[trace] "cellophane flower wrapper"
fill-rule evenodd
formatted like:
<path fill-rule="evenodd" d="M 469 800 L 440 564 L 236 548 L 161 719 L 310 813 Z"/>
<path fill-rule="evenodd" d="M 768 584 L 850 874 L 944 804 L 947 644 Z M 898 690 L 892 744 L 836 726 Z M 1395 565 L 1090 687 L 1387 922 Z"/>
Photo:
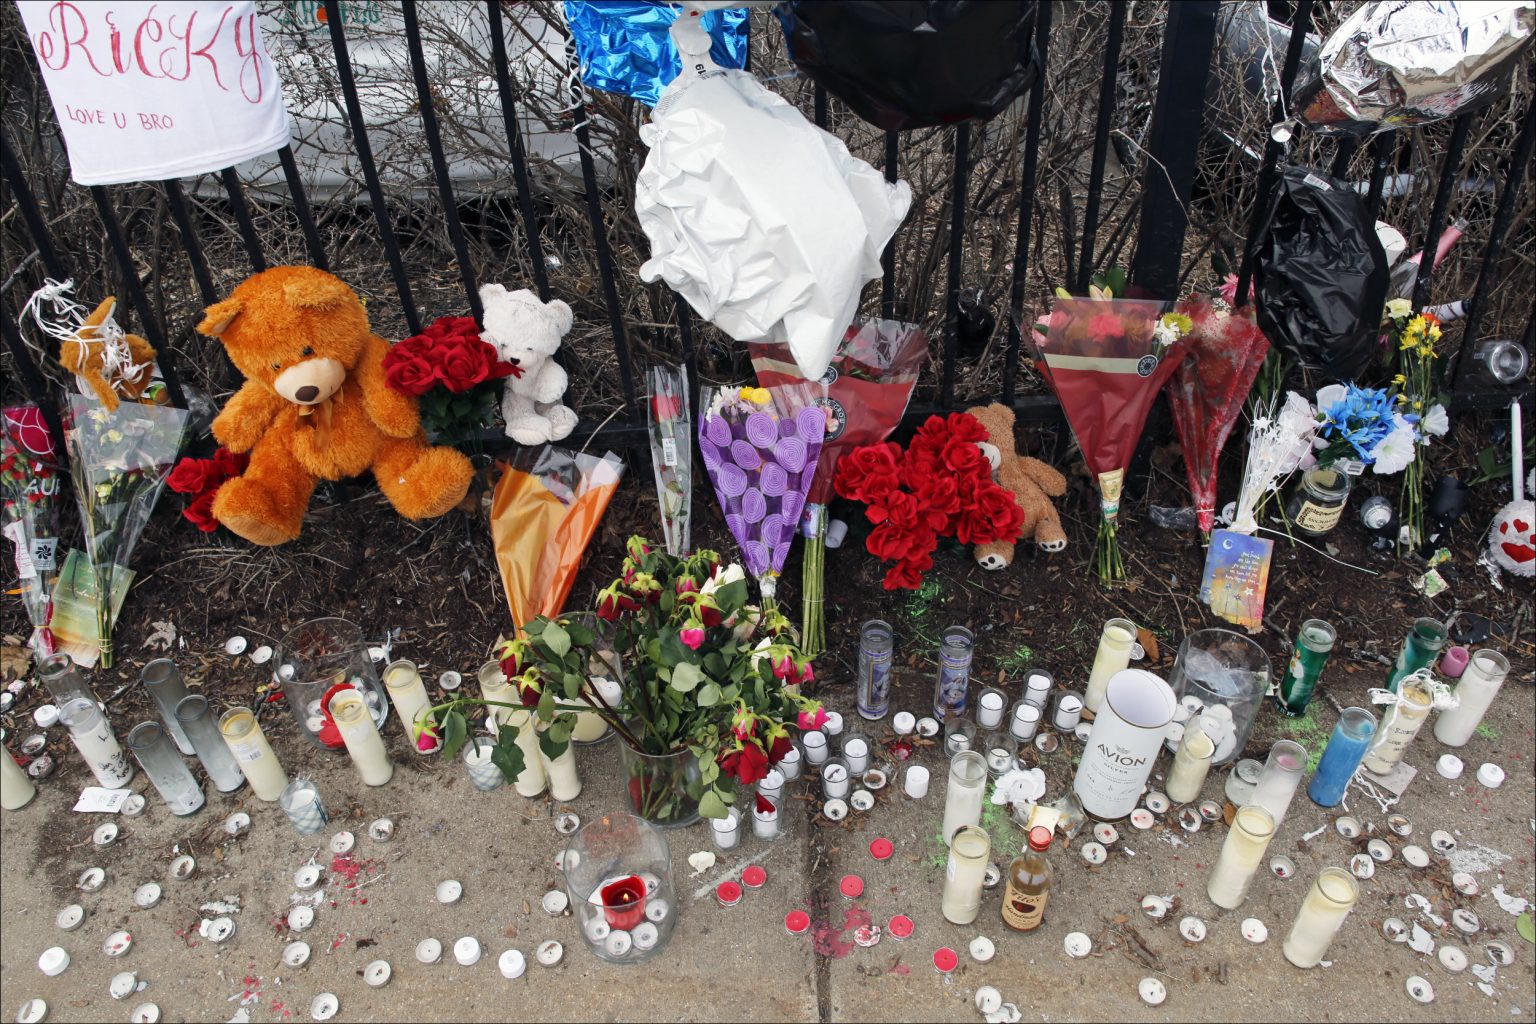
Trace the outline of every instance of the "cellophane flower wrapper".
<path fill-rule="evenodd" d="M 1055 299 L 1044 336 L 1036 333 L 1040 371 L 1054 391 L 1071 426 L 1086 463 L 1100 489 L 1101 517 L 1098 545 L 1100 579 L 1107 586 L 1124 579 L 1117 538 L 1119 506 L 1125 471 L 1134 453 L 1156 394 L 1172 375 L 1188 348 L 1187 335 L 1160 350 L 1154 332 L 1165 303 L 1142 299 L 1098 299 L 1073 297 Z"/>
<path fill-rule="evenodd" d="M 647 405 L 650 448 L 655 476 L 664 547 L 669 554 L 679 556 L 690 551 L 691 535 L 692 454 L 692 430 L 686 368 L 678 366 L 659 365 L 650 369 L 650 393 Z"/>
<path fill-rule="evenodd" d="M 1243 405 L 1270 348 L 1250 310 L 1225 311 L 1205 300 L 1185 300 L 1176 308 L 1193 322 L 1187 356 L 1179 363 L 1167 385 L 1170 407 L 1185 460 L 1187 478 L 1200 530 L 1208 539 L 1214 527 L 1217 475 L 1220 453 L 1242 411 Z"/>
<path fill-rule="evenodd" d="M 764 604 L 772 606 L 777 580 L 797 530 L 814 477 L 826 431 L 827 415 L 802 389 L 785 386 L 776 388 L 712 388 L 702 391 L 699 424 L 700 454 L 729 529 L 742 553 L 743 567 L 758 581 Z"/>
<path fill-rule="evenodd" d="M 927 337 L 918 325 L 893 320 L 869 319 L 850 325 L 833 358 L 829 371 L 813 383 L 802 378 L 787 344 L 755 342 L 748 345 L 759 385 L 767 389 L 785 384 L 804 388 L 828 414 L 828 433 L 822 445 L 799 528 L 806 541 L 802 580 L 802 650 L 813 657 L 824 648 L 824 564 L 828 523 L 827 506 L 833 496 L 833 479 L 839 457 L 858 446 L 883 442 L 901 422 L 927 354 Z"/>
<path fill-rule="evenodd" d="M 523 450 L 504 471 L 493 492 L 491 526 L 494 548 L 512 620 L 519 632 L 539 615 L 554 617 L 561 612 L 573 586 L 585 552 L 626 470 L 623 460 L 611 451 L 601 456 L 579 453 L 551 445 L 535 450 Z"/>
<path fill-rule="evenodd" d="M 189 413 L 172 407 L 125 401 L 112 413 L 88 397 L 71 397 L 70 422 L 66 434 L 72 477 L 83 528 L 85 547 L 95 578 L 96 606 L 102 668 L 113 664 L 111 633 L 114 617 L 108 597 L 113 591 L 113 574 L 127 569 L 138 541 L 177 457 Z"/>
<path fill-rule="evenodd" d="M 0 497 L 4 534 L 15 545 L 15 561 L 21 600 L 33 630 L 28 642 L 41 657 L 57 650 L 49 625 L 52 611 L 52 594 L 59 570 L 58 499 L 61 472 L 53 436 L 36 405 L 23 405 L 3 409 L 4 430 L 0 438 Z"/>

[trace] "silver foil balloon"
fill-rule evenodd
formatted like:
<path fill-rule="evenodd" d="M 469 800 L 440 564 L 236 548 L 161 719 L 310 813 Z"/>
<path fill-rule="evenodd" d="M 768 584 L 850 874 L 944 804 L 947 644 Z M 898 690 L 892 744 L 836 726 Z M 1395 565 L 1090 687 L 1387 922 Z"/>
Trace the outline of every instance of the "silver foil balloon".
<path fill-rule="evenodd" d="M 1507 92 L 1511 74 L 1536 33 L 1536 0 L 1380 0 L 1364 4 L 1332 33 L 1317 54 L 1296 96 L 1301 118 L 1324 133 L 1346 132 L 1360 134 L 1425 124 L 1451 117 L 1489 102 Z"/>

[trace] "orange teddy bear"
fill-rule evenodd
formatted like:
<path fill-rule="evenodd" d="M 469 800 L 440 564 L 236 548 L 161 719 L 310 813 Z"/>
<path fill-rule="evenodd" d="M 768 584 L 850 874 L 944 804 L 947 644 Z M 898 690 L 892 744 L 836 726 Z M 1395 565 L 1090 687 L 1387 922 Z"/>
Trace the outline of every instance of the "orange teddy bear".
<path fill-rule="evenodd" d="M 327 272 L 309 267 L 278 266 L 246 278 L 228 299 L 209 307 L 197 331 L 220 340 L 246 382 L 212 422 L 213 437 L 233 452 L 251 452 L 248 470 L 220 486 L 212 508 L 216 520 L 254 544 L 272 546 L 296 539 L 316 481 L 350 478 L 371 469 L 383 493 L 400 514 L 414 520 L 443 515 L 466 495 L 473 469 L 467 457 L 453 448 L 429 446 L 421 427 L 417 398 L 387 387 L 382 362 L 390 344 L 371 332 L 362 302 L 346 284 Z"/>
<path fill-rule="evenodd" d="M 1043 551 L 1056 552 L 1065 549 L 1067 540 L 1052 500 L 1065 494 L 1067 482 L 1060 472 L 1040 460 L 1017 454 L 1014 437 L 1015 413 L 1007 405 L 995 404 L 966 410 L 983 424 L 989 435 L 987 441 L 979 443 L 993 468 L 999 484 L 1013 494 L 1016 502 L 1025 514 L 1020 540 L 1032 539 Z M 1015 551 L 1014 541 L 1005 540 L 975 546 L 974 558 L 983 569 L 998 570 L 1011 565 Z"/>
<path fill-rule="evenodd" d="M 149 342 L 138 335 L 122 333 L 122 345 L 114 351 L 112 378 L 107 377 L 108 347 L 114 343 L 102 334 L 100 328 L 114 310 L 117 299 L 110 297 L 103 300 L 82 323 L 74 339 L 61 343 L 59 359 L 62 366 L 79 377 L 109 412 L 116 412 L 120 395 L 136 402 L 152 383 L 156 352 Z"/>

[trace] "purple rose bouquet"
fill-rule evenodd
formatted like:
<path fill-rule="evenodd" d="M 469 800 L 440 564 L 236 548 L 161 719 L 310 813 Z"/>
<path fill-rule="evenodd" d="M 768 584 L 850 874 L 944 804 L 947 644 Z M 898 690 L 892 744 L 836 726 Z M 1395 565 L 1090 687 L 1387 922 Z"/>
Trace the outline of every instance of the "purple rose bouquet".
<path fill-rule="evenodd" d="M 758 580 L 765 610 L 773 607 L 777 580 L 797 529 L 816 470 L 826 430 L 826 412 L 787 388 L 728 387 L 703 390 L 699 426 L 700 453 L 730 531 L 740 547 L 745 568 Z"/>

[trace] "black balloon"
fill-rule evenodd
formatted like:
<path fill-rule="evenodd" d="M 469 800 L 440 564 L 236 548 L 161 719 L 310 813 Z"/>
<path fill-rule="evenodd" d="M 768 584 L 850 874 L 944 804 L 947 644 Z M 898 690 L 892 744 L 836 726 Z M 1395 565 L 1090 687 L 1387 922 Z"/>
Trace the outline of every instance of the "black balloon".
<path fill-rule="evenodd" d="M 962 358 L 974 358 L 982 354 L 995 329 L 996 323 L 995 315 L 986 307 L 984 298 L 976 288 L 965 288 L 959 297 L 956 329 L 957 347 Z"/>
<path fill-rule="evenodd" d="M 776 9 L 786 36 L 790 55 L 799 68 L 869 122 L 887 131 L 931 126 L 996 115 L 1029 89 L 1039 74 L 1033 39 L 1037 3 L 1032 0 L 791 0 Z"/>
<path fill-rule="evenodd" d="M 1353 380 L 1367 368 L 1376 351 L 1389 280 L 1387 260 L 1364 201 L 1348 183 L 1302 166 L 1282 168 L 1262 227 L 1250 250 L 1257 320 L 1269 342 L 1302 365 L 1337 381 Z"/>

